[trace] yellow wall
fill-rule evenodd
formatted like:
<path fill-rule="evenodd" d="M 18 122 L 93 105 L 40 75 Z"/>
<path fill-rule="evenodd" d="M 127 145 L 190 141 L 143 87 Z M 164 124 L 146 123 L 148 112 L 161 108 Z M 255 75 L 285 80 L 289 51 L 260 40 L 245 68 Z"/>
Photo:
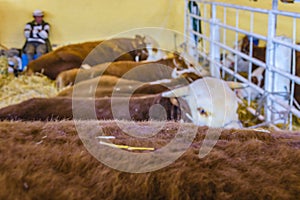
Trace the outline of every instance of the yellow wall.
<path fill-rule="evenodd" d="M 0 26 L 0 43 L 9 47 L 16 46 L 22 46 L 24 41 L 23 29 L 26 22 L 32 20 L 31 14 L 34 9 L 42 9 L 46 12 L 45 20 L 51 23 L 51 41 L 55 44 L 65 44 L 83 41 L 101 39 L 130 29 L 147 26 L 153 26 L 168 27 L 170 22 L 171 8 L 175 1 L 171 0 L 88 0 L 86 1 L 80 0 L 0 0 L 0 17 L 1 21 Z"/>
<path fill-rule="evenodd" d="M 66 44 L 106 38 L 115 34 L 135 28 L 148 27 L 163 27 L 173 29 L 183 33 L 184 23 L 184 0 L 88 0 L 86 1 L 80 0 L 0 0 L 0 43 L 10 47 L 21 47 L 24 42 L 23 29 L 26 22 L 32 20 L 31 14 L 34 9 L 43 9 L 46 13 L 45 20 L 52 24 L 51 39 L 53 44 Z M 235 4 L 265 8 L 271 8 L 272 0 L 259 0 L 255 2 L 247 0 L 218 0 L 220 1 Z M 265 34 L 267 30 L 266 25 L 266 18 L 259 16 L 254 16 L 258 21 L 255 26 L 255 32 Z M 280 33 L 290 36 L 290 24 L 286 19 L 282 19 L 278 27 Z M 279 3 L 280 9 L 298 12 L 300 9 L 300 4 L 285 4 Z M 249 28 L 249 15 L 242 13 L 242 28 Z M 235 12 L 228 12 L 228 23 L 235 23 Z M 228 42 L 233 41 L 232 36 L 229 36 Z M 298 27 L 300 33 L 300 23 Z"/>

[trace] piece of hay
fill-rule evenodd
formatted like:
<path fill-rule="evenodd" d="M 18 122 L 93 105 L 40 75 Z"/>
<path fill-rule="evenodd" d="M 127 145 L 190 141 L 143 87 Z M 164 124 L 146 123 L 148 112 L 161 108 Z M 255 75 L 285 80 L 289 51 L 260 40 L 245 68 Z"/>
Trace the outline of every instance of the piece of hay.
<path fill-rule="evenodd" d="M 51 97 L 56 96 L 57 92 L 58 92 L 54 82 L 45 76 L 41 75 L 27 76 L 22 76 L 16 77 L 12 76 L 4 76 L 0 77 L 0 108 L 5 107 L 9 105 L 16 104 L 34 97 Z"/>
<path fill-rule="evenodd" d="M 0 56 L 0 77 L 5 76 L 9 75 L 8 74 L 8 62 L 7 57 L 3 56 Z"/>

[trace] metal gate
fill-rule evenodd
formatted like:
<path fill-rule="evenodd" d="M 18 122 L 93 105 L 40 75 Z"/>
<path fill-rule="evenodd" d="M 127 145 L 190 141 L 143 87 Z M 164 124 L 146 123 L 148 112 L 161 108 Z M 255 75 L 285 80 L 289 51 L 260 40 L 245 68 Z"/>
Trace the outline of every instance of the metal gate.
<path fill-rule="evenodd" d="M 198 61 L 202 66 L 205 59 L 209 62 L 208 69 L 211 75 L 220 78 L 231 76 L 234 81 L 240 82 L 245 84 L 247 88 L 242 89 L 248 93 L 245 100 L 240 99 L 240 103 L 246 104 L 247 110 L 257 117 L 262 121 L 254 127 L 265 126 L 272 126 L 276 128 L 275 124 L 284 124 L 283 128 L 293 129 L 293 120 L 300 118 L 299 102 L 295 99 L 295 91 L 300 97 L 300 79 L 299 75 L 300 71 L 300 46 L 296 44 L 300 39 L 296 37 L 297 29 L 297 21 L 300 17 L 300 13 L 294 13 L 278 10 L 278 0 L 273 0 L 272 9 L 265 9 L 241 6 L 213 1 L 208 1 L 194 0 L 199 8 L 201 14 L 196 13 L 189 9 L 189 0 L 185 0 L 185 41 L 186 51 Z M 252 69 L 254 65 L 264 70 L 264 86 L 260 87 L 251 80 L 253 75 Z M 260 45 L 266 47 L 264 60 L 259 59 L 254 55 L 256 52 L 254 45 L 257 40 L 266 44 Z M 250 40 L 249 51 L 246 53 L 241 50 L 239 44 L 240 37 L 245 35 Z M 251 93 L 258 93 L 257 103 L 263 108 L 259 113 L 257 107 L 252 107 L 252 100 Z M 239 59 L 248 66 L 247 73 L 243 75 L 239 72 Z M 201 20 L 202 33 L 192 28 L 193 20 Z M 231 68 L 226 65 L 225 55 L 231 55 L 234 64 Z M 285 26 L 289 26 L 289 30 L 285 29 L 285 37 L 278 31 L 283 22 Z M 263 31 L 254 29 L 259 25 L 265 27 Z M 200 42 L 195 40 L 194 36 L 200 37 Z M 297 71 L 297 59 L 299 64 Z M 241 23 L 246 20 L 247 23 Z"/>

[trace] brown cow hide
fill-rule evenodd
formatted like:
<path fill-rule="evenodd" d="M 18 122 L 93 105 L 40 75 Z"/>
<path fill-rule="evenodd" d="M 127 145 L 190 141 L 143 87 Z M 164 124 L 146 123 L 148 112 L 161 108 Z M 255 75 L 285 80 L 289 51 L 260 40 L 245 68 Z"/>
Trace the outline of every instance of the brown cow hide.
<path fill-rule="evenodd" d="M 186 69 L 190 66 L 183 61 L 179 56 L 175 55 L 173 56 L 175 57 L 149 62 L 120 61 L 109 63 L 105 63 L 96 65 L 89 69 L 77 69 L 67 70 L 60 73 L 57 77 L 56 81 L 59 88 L 63 88 L 64 86 L 76 84 L 84 80 L 91 79 L 97 77 L 101 75 L 109 75 L 126 78 L 127 79 L 140 81 L 145 82 L 153 81 L 163 79 L 168 79 L 172 78 L 172 72 L 174 68 Z"/>
<path fill-rule="evenodd" d="M 151 117 L 157 120 L 176 120 L 180 117 L 178 111 L 177 107 L 172 104 L 168 98 L 163 98 L 158 95 L 149 95 L 147 96 L 126 98 L 119 97 L 113 99 L 113 105 L 115 109 L 114 116 L 111 109 L 112 103 L 112 98 L 97 98 L 93 100 L 85 98 L 63 98 L 55 97 L 57 98 L 35 98 L 13 105 L 0 109 L 0 120 L 52 120 L 73 119 L 73 112 L 72 104 L 76 106 L 76 112 L 81 114 L 75 116 L 76 119 L 94 119 L 92 114 L 96 112 L 97 119 L 105 120 L 112 119 L 129 119 L 138 121 L 149 120 L 149 109 L 155 104 L 160 104 L 166 111 L 167 116 L 160 116 L 161 112 L 159 111 Z M 124 114 L 126 109 L 129 109 L 131 119 Z M 94 100 L 95 107 L 88 106 L 93 103 Z M 127 100 L 130 99 L 128 108 Z"/>
<path fill-rule="evenodd" d="M 130 60 L 134 61 L 137 55 L 141 60 L 147 58 L 147 54 L 146 45 L 143 38 L 137 35 L 136 38 L 116 38 L 108 40 L 95 42 L 90 42 L 79 44 L 65 46 L 58 49 L 52 52 L 48 53 L 33 61 L 28 64 L 27 70 L 27 74 L 31 74 L 35 72 L 39 72 L 44 74 L 52 79 L 56 79 L 57 75 L 61 72 L 67 70 L 75 68 L 79 68 L 83 64 L 88 64 L 92 66 L 98 64 L 107 62 L 111 62 L 121 60 Z"/>
<path fill-rule="evenodd" d="M 162 83 L 156 82 L 142 82 L 120 78 L 115 76 L 104 75 L 99 78 L 95 78 L 88 80 L 83 81 L 78 83 L 71 87 L 65 89 L 60 92 L 57 96 L 64 96 L 73 97 L 71 96 L 80 97 L 97 97 L 122 96 L 128 96 L 129 94 L 138 95 L 152 94 L 156 94 L 172 89 L 176 87 L 184 86 L 188 84 L 188 80 L 184 78 L 170 79 L 166 80 L 166 82 L 162 81 Z M 74 95 L 74 90 L 76 92 Z"/>
<path fill-rule="evenodd" d="M 85 58 L 90 52 L 93 49 L 103 41 L 96 41 L 94 42 L 89 42 L 77 44 L 69 45 L 60 48 L 56 50 L 43 55 L 37 59 L 29 63 L 27 68 L 26 73 L 30 75 L 36 72 L 42 73 L 54 80 L 58 74 L 62 71 L 80 67 L 82 63 Z"/>
<path fill-rule="evenodd" d="M 267 133 L 248 130 L 223 130 L 217 144 L 207 156 L 201 159 L 198 156 L 199 149 L 208 130 L 213 130 L 206 127 L 199 127 L 194 142 L 180 158 L 166 167 L 156 171 L 145 173 L 127 173 L 113 169 L 99 162 L 84 148 L 73 122 L 0 122 L 0 159 L 1 163 L 0 172 L 0 199 L 130 199 L 265 199 L 299 199 L 300 183 L 300 170 L 299 166 L 300 154 L 300 137 L 298 133 L 286 132 L 275 132 Z M 90 127 L 101 127 L 104 135 L 117 137 L 110 141 L 117 144 L 146 147 L 154 147 L 156 153 L 173 139 L 181 126 L 183 130 L 191 130 L 191 125 L 171 122 L 165 123 L 162 130 L 152 137 L 142 139 L 131 137 L 117 126 L 115 122 L 107 121 L 97 122 L 83 122 L 89 134 Z M 148 122 L 140 122 L 137 131 L 143 132 L 143 127 L 148 125 Z M 127 163 L 130 168 L 135 161 L 128 159 Z M 175 153 L 182 149 L 175 148 L 169 153 Z M 111 152 L 107 151 L 104 155 L 111 156 Z M 148 153 L 143 151 L 136 151 L 135 153 Z M 163 123 L 157 123 L 160 127 Z"/>
<path fill-rule="evenodd" d="M 139 61 L 140 60 L 146 60 L 148 56 L 148 52 L 146 48 L 145 37 L 142 37 L 138 35 L 137 34 L 135 38 L 115 38 L 103 41 L 102 43 L 93 49 L 90 53 L 85 59 L 83 63 L 83 64 L 87 64 L 91 66 L 107 62 L 111 62 L 123 60 L 128 60 L 135 61 L 137 57 Z"/>

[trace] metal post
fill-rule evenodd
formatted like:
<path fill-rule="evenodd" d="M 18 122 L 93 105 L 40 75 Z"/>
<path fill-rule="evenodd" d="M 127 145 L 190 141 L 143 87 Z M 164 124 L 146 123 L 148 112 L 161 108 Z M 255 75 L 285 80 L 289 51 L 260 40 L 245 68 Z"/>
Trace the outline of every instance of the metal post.
<path fill-rule="evenodd" d="M 277 45 L 279 44 L 275 45 L 275 68 L 288 73 L 291 73 L 291 59 L 292 53 L 291 48 L 287 47 L 283 45 Z M 286 78 L 276 73 L 274 75 L 274 82 L 273 80 L 274 86 L 273 91 L 276 96 L 276 99 L 279 99 L 283 101 L 281 102 L 286 102 L 287 106 L 289 103 L 290 79 Z M 276 112 L 272 114 L 272 118 L 275 119 L 274 124 L 282 123 L 287 124 L 288 112 L 286 109 L 281 106 L 277 104 L 274 104 L 273 107 Z M 276 38 L 289 43 L 293 43 L 291 39 L 283 36 L 278 36 L 280 37 L 276 37 Z M 284 116 L 284 119 L 280 118 Z M 280 115 L 279 113 L 281 113 L 281 117 Z"/>
<path fill-rule="evenodd" d="M 272 71 L 272 66 L 274 66 L 274 59 L 275 53 L 274 42 L 272 41 L 276 34 L 276 24 L 277 18 L 276 14 L 273 13 L 274 10 L 275 12 L 278 8 L 278 0 L 273 0 L 272 6 L 272 10 L 269 11 L 268 18 L 268 31 L 267 42 L 266 57 L 266 61 L 265 82 L 265 91 L 269 94 L 273 92 L 274 74 Z M 273 105 L 271 98 L 267 94 L 266 100 L 264 112 L 265 112 L 265 118 L 266 122 L 270 122 L 273 120 L 272 116 L 272 112 L 270 109 Z"/>
<path fill-rule="evenodd" d="M 220 48 L 218 45 L 214 44 L 214 41 L 219 42 L 220 42 L 220 30 L 218 25 L 216 25 L 217 22 L 221 22 L 216 18 L 216 5 L 213 3 L 212 2 L 211 13 L 212 13 L 210 23 L 211 21 L 210 28 L 210 61 L 211 59 L 210 66 L 210 70 L 211 76 L 218 78 L 222 78 L 220 76 L 220 71 L 218 67 L 215 63 L 215 62 L 219 62 L 220 58 Z"/>

